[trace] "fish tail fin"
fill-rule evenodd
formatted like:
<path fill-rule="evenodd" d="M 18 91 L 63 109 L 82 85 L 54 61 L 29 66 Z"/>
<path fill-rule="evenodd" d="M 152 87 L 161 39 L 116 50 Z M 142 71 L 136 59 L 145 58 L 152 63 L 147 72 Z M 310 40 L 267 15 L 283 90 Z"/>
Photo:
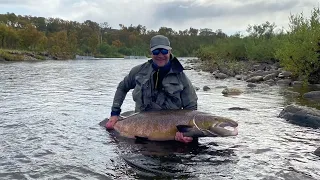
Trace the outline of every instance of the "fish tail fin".
<path fill-rule="evenodd" d="M 107 118 L 106 118 L 98 124 L 101 125 L 99 126 L 105 127 L 106 123 L 110 120 Z"/>

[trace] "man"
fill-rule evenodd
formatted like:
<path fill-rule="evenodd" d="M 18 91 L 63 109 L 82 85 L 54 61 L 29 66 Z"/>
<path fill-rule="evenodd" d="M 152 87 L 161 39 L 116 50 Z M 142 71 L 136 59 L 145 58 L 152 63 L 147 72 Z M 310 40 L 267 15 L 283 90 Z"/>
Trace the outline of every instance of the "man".
<path fill-rule="evenodd" d="M 136 104 L 135 111 L 137 112 L 154 110 L 175 109 L 186 109 L 197 110 L 197 96 L 192 84 L 183 71 L 183 68 L 177 58 L 172 55 L 171 51 L 170 42 L 168 38 L 162 35 L 156 35 L 150 39 L 150 48 L 152 59 L 147 62 L 137 66 L 133 67 L 129 73 L 119 84 L 116 91 L 113 102 L 111 116 L 106 124 L 106 128 L 111 129 L 117 121 L 121 111 L 121 106 L 125 98 L 127 93 L 130 89 L 134 89 L 132 95 Z M 192 142 L 192 137 L 184 137 L 182 133 L 178 132 L 176 134 L 175 140 L 186 143 Z"/>

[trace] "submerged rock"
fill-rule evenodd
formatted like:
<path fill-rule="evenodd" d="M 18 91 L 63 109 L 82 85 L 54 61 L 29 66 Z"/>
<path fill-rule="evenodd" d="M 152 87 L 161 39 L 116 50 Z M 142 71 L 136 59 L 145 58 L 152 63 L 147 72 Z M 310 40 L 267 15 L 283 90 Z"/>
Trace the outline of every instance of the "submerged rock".
<path fill-rule="evenodd" d="M 252 87 L 250 88 L 255 87 L 257 86 L 257 85 L 253 83 L 249 83 L 248 82 L 247 87 Z"/>
<path fill-rule="evenodd" d="M 247 108 L 236 107 L 232 107 L 227 110 L 234 110 L 247 111 L 251 111 Z"/>
<path fill-rule="evenodd" d="M 294 124 L 315 128 L 319 128 L 320 126 L 320 110 L 313 108 L 302 106 L 293 105 L 289 105 L 282 110 L 279 115 L 280 118 L 283 118 L 290 122 Z"/>
<path fill-rule="evenodd" d="M 223 88 L 224 89 L 228 87 L 226 86 L 216 86 L 215 88 L 219 89 Z"/>

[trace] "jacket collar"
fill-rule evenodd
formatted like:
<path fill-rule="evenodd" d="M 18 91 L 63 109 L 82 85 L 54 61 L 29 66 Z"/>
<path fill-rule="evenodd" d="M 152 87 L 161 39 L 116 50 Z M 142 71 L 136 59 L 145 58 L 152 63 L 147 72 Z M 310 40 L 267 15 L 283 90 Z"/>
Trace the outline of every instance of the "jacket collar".
<path fill-rule="evenodd" d="M 170 60 L 169 60 L 170 62 L 166 65 L 165 66 L 169 65 L 170 67 L 171 65 L 171 68 L 169 72 L 178 73 L 182 72 L 184 69 L 183 67 L 177 58 L 172 55 L 174 54 L 170 54 Z M 152 66 L 153 64 L 153 68 L 156 68 L 156 65 L 155 67 L 152 59 L 150 59 L 149 62 Z"/>

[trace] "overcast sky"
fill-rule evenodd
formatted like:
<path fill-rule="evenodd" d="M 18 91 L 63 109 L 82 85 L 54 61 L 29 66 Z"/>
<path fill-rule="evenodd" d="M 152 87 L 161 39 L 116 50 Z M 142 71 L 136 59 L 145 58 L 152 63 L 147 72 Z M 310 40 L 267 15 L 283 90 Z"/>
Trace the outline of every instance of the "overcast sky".
<path fill-rule="evenodd" d="M 313 8 L 318 8 L 320 1 L 316 0 L 0 0 L 0 15 L 8 12 L 22 15 L 26 15 L 48 17 L 54 17 L 81 22 L 87 20 L 91 20 L 99 23 L 108 22 L 112 28 L 119 28 L 119 24 L 123 24 L 126 26 L 142 24 L 149 30 L 152 29 L 157 30 L 163 26 L 173 28 L 175 31 L 187 29 L 191 27 L 199 29 L 202 28 L 209 28 L 214 31 L 220 29 L 229 35 L 238 32 L 245 32 L 248 25 L 261 24 L 267 21 L 274 23 L 279 27 L 288 27 L 290 13 L 294 14 L 298 14 L 302 12 L 308 17 Z"/>

